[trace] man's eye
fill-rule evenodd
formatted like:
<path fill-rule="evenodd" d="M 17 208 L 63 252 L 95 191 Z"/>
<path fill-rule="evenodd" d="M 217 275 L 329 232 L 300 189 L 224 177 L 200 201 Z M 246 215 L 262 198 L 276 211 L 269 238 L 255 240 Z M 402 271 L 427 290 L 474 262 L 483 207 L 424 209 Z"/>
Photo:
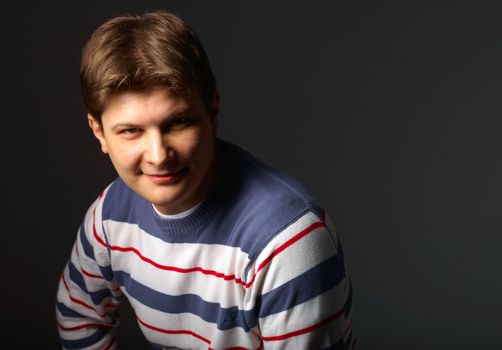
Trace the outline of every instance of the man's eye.
<path fill-rule="evenodd" d="M 191 122 L 192 121 L 188 118 L 180 118 L 173 120 L 170 124 L 170 128 L 176 129 L 180 129 L 190 124 Z"/>
<path fill-rule="evenodd" d="M 135 134 L 139 133 L 139 129 L 135 128 L 129 128 L 127 129 L 121 130 L 120 133 L 124 135 L 135 135 Z"/>

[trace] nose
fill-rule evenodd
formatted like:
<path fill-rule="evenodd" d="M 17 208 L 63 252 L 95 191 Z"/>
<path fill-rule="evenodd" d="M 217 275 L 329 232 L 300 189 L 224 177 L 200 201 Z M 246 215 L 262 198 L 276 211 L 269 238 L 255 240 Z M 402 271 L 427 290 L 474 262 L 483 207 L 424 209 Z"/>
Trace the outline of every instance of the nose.
<path fill-rule="evenodd" d="M 154 165 L 159 166 L 164 164 L 168 162 L 173 155 L 173 150 L 171 150 L 166 139 L 164 134 L 158 132 L 150 134 L 147 140 L 146 148 L 144 156 L 146 161 Z"/>

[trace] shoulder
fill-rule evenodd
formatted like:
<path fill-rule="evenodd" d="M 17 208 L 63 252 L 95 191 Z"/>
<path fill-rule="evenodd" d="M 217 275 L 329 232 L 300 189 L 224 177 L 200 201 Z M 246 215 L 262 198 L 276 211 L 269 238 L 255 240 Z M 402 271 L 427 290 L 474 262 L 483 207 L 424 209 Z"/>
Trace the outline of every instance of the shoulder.
<path fill-rule="evenodd" d="M 239 195 L 239 199 L 246 203 L 255 205 L 260 204 L 262 209 L 275 210 L 286 212 L 298 210 L 302 211 L 306 209 L 319 213 L 321 212 L 320 206 L 304 185 L 295 178 L 286 172 L 278 169 L 257 158 L 243 147 L 225 141 L 221 141 L 224 161 L 224 172 L 231 175 L 226 177 L 225 181 L 228 181 L 228 186 L 233 186 L 233 190 Z"/>
<path fill-rule="evenodd" d="M 247 250 L 252 255 L 257 255 L 263 248 L 270 241 L 280 232 L 309 213 L 314 217 L 321 219 L 323 215 L 323 210 L 304 185 L 287 173 L 272 166 L 257 158 L 245 149 L 240 146 L 226 142 L 222 142 L 225 175 L 223 179 L 230 192 L 229 199 L 225 204 L 226 210 L 232 214 L 236 223 L 244 237 L 253 237 L 249 241 Z"/>

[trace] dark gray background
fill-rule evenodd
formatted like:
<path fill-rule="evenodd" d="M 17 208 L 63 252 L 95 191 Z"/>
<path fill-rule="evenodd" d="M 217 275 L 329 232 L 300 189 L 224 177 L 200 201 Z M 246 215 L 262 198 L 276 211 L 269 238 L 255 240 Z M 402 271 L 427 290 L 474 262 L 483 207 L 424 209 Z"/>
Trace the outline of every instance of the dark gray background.
<path fill-rule="evenodd" d="M 3 218 L 1 222 L 3 263 L 2 316 L 5 324 L 1 342 L 17 349 L 58 349 L 54 316 L 54 297 L 58 279 L 86 208 L 116 174 L 88 130 L 78 87 L 79 53 L 90 32 L 111 15 L 160 8 L 174 10 L 198 32 L 208 52 L 221 91 L 221 136 L 242 144 L 263 159 L 299 178 L 326 207 L 337 227 L 344 246 L 354 286 L 356 316 L 354 322 L 360 349 L 501 349 L 502 303 L 500 228 L 502 102 L 502 1 L 461 1 L 91 1 L 53 3 L 37 2 L 2 5 L 2 127 Z M 123 309 L 122 349 L 147 349 L 127 308 Z"/>

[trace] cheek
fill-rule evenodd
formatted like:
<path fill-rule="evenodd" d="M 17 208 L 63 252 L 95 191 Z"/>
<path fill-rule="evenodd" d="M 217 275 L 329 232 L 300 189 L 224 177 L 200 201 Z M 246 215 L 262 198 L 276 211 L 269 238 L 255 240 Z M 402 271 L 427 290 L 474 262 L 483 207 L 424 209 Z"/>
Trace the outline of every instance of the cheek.
<path fill-rule="evenodd" d="M 115 147 L 109 152 L 111 160 L 116 167 L 125 170 L 132 169 L 136 167 L 141 161 L 141 156 L 142 152 L 138 148 L 133 145 L 126 147 Z"/>
<path fill-rule="evenodd" d="M 173 145 L 179 158 L 188 161 L 199 158 L 201 153 L 207 148 L 207 144 L 202 137 L 202 133 L 197 130 L 195 130 L 192 132 L 184 135 L 178 139 L 176 141 Z"/>

